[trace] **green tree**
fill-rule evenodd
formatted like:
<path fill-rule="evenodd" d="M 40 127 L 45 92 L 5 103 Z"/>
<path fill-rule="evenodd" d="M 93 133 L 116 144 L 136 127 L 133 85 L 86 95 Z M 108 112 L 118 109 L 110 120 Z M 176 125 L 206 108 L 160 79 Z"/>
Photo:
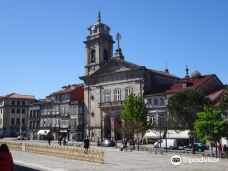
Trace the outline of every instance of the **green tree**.
<path fill-rule="evenodd" d="M 122 115 L 121 113 L 121 118 L 123 121 L 122 130 L 126 137 L 131 136 L 131 137 L 135 135 L 137 138 L 139 143 L 139 136 L 144 134 L 148 128 L 147 119 L 148 113 L 146 107 L 146 106 L 143 101 L 142 97 L 138 96 L 134 94 L 130 94 L 126 100 L 124 101 L 123 110 Z"/>
<path fill-rule="evenodd" d="M 186 90 L 177 93 L 171 97 L 170 98 L 168 102 L 168 110 L 170 114 L 168 127 L 172 129 L 190 129 L 190 131 L 192 138 L 192 145 L 194 142 L 194 122 L 196 121 L 197 117 L 197 113 L 203 111 L 203 108 L 205 104 L 209 104 L 209 99 L 206 99 L 204 95 L 200 92 L 195 90 Z M 195 149 L 193 147 L 193 153 L 195 153 Z"/>
<path fill-rule="evenodd" d="M 223 93 L 219 96 L 218 100 L 219 104 L 218 109 L 219 107 L 219 110 L 225 114 L 227 114 L 228 108 L 228 86 L 226 85 Z"/>
<path fill-rule="evenodd" d="M 194 125 L 196 135 L 200 140 L 204 142 L 208 140 L 208 141 L 212 141 L 216 144 L 219 140 L 220 142 L 221 137 L 227 137 L 228 133 L 228 124 L 227 120 L 224 119 L 219 111 L 211 107 L 205 106 L 203 112 L 198 113 L 198 118 L 196 121 Z M 217 149 L 216 151 L 216 156 L 217 154 Z"/>

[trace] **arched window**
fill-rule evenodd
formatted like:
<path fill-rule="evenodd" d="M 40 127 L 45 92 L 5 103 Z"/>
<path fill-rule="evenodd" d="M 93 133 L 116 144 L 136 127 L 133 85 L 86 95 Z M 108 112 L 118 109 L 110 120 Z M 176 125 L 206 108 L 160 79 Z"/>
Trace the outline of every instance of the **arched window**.
<path fill-rule="evenodd" d="M 109 90 L 104 90 L 103 93 L 103 102 L 110 102 L 111 100 L 111 91 Z"/>
<path fill-rule="evenodd" d="M 130 95 L 129 94 L 133 93 L 133 88 L 132 87 L 129 87 L 125 88 L 125 99 L 128 99 L 126 98 Z"/>
<path fill-rule="evenodd" d="M 108 51 L 105 49 L 103 52 L 104 59 L 104 63 L 106 63 L 108 60 Z"/>
<path fill-rule="evenodd" d="M 95 63 L 95 50 L 93 48 L 90 53 L 90 63 Z"/>
<path fill-rule="evenodd" d="M 114 101 L 121 101 L 121 89 L 115 89 L 114 92 Z"/>

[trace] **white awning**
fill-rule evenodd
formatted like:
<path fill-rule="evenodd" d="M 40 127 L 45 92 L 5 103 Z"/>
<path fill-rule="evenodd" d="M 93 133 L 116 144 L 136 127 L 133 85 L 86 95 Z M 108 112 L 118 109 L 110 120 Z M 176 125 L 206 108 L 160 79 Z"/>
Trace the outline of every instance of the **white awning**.
<path fill-rule="evenodd" d="M 174 139 L 189 139 L 189 130 L 181 130 L 183 131 L 177 130 L 168 130 L 166 136 L 167 134 L 167 138 Z M 160 135 L 159 131 L 153 130 L 148 130 L 144 136 L 144 138 L 148 138 L 159 139 L 159 135 Z M 161 134 L 162 138 L 164 134 L 164 131 L 162 131 Z"/>
<path fill-rule="evenodd" d="M 189 130 L 185 130 L 181 131 L 177 130 L 168 130 L 167 134 L 167 138 L 176 139 L 189 139 Z"/>
<path fill-rule="evenodd" d="M 159 139 L 159 132 L 158 131 L 148 130 L 144 136 L 144 138 L 150 138 Z"/>
<path fill-rule="evenodd" d="M 46 135 L 51 131 L 49 130 L 39 130 L 37 133 L 37 135 Z"/>

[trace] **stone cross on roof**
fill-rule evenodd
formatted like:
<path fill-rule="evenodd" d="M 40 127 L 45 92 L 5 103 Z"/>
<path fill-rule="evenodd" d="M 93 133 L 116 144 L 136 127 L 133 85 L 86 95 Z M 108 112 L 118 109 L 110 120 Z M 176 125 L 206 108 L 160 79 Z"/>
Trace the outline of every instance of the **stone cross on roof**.
<path fill-rule="evenodd" d="M 186 70 L 185 68 L 186 72 L 186 76 L 184 77 L 189 77 L 189 72 L 188 74 L 189 70 L 188 65 L 186 65 Z"/>
<path fill-rule="evenodd" d="M 118 45 L 118 49 L 120 49 L 120 44 L 121 34 L 118 32 L 116 36 L 116 38 Z"/>
<path fill-rule="evenodd" d="M 100 23 L 101 21 L 101 14 L 99 10 L 98 13 L 97 22 Z"/>

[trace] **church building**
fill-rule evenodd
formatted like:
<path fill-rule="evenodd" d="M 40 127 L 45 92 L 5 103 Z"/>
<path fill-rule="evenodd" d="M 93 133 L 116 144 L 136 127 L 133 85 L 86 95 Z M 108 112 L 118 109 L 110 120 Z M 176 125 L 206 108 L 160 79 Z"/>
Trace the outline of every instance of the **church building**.
<path fill-rule="evenodd" d="M 94 141 L 100 140 L 104 138 L 110 138 L 121 139 L 121 119 L 120 117 L 123 110 L 123 102 L 127 97 L 131 93 L 142 96 L 149 93 L 159 92 L 172 84 L 180 78 L 172 75 L 167 71 L 157 71 L 126 61 L 120 47 L 120 40 L 121 36 L 118 32 L 116 38 L 118 46 L 113 55 L 113 45 L 115 42 L 110 34 L 110 27 L 103 23 L 99 12 L 96 24 L 92 25 L 88 28 L 89 34 L 84 42 L 86 50 L 86 57 L 85 74 L 79 78 L 84 81 L 84 86 L 85 118 L 85 135 L 89 137 Z"/>

